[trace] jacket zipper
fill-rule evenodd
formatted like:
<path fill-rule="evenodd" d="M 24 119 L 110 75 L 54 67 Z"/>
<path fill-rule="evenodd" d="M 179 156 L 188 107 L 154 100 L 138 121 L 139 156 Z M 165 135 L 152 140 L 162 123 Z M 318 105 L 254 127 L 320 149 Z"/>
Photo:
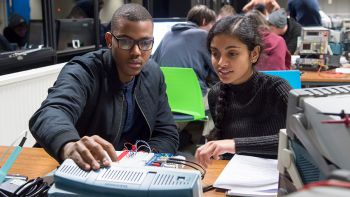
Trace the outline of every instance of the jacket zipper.
<path fill-rule="evenodd" d="M 141 112 L 144 117 L 149 129 L 149 138 L 151 138 L 152 134 L 151 128 L 149 123 L 140 105 L 135 94 L 134 93 L 134 97 L 137 104 Z"/>
<path fill-rule="evenodd" d="M 122 100 L 121 109 L 122 109 L 121 111 L 120 122 L 117 134 L 114 140 L 113 139 L 113 144 L 115 144 L 115 141 L 120 137 L 121 127 L 123 120 L 123 114 L 124 108 L 123 110 L 124 106 L 124 94 L 122 94 Z"/>

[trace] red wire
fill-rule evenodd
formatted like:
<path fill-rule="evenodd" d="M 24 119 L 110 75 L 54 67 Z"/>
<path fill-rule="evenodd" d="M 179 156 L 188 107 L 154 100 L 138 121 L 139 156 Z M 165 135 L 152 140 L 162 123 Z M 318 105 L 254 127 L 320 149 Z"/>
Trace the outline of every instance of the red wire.
<path fill-rule="evenodd" d="M 127 155 L 129 151 L 128 150 L 124 150 L 118 157 L 117 159 L 119 162 L 122 158 L 123 160 L 123 157 Z"/>
<path fill-rule="evenodd" d="M 344 78 L 346 75 L 343 73 L 337 73 L 333 71 L 321 71 L 322 68 L 326 66 L 320 65 L 319 69 L 318 70 L 318 76 L 325 78 Z"/>
<path fill-rule="evenodd" d="M 321 181 L 315 182 L 308 184 L 303 187 L 303 191 L 305 189 L 310 189 L 314 187 L 327 186 L 339 187 L 348 188 L 350 189 L 350 182 L 341 181 L 337 180 L 328 180 L 324 181 Z"/>

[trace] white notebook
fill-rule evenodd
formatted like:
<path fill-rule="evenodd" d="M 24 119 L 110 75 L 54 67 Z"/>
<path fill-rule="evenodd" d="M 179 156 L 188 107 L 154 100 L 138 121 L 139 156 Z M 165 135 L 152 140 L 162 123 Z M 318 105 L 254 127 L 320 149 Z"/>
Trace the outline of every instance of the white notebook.
<path fill-rule="evenodd" d="M 228 189 L 227 195 L 244 196 L 276 196 L 278 187 L 278 177 L 279 173 L 277 167 L 277 160 L 273 159 L 267 159 L 249 156 L 239 155 L 236 154 L 229 162 L 224 169 L 216 181 L 213 186 L 219 188 Z"/>

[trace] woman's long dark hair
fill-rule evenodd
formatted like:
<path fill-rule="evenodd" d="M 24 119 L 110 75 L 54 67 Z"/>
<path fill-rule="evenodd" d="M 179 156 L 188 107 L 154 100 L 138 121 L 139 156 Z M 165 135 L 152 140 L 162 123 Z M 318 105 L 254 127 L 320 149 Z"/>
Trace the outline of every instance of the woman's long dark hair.
<path fill-rule="evenodd" d="M 207 47 L 210 53 L 210 46 L 212 41 L 215 36 L 220 35 L 226 35 L 238 38 L 241 42 L 247 46 L 249 52 L 253 51 L 256 46 L 260 46 L 261 51 L 263 47 L 261 37 L 259 33 L 259 23 L 255 17 L 250 16 L 238 15 L 226 17 L 216 22 L 209 32 L 207 40 Z M 225 114 L 226 103 L 228 102 L 226 98 L 226 93 L 228 85 L 221 83 L 219 85 L 220 90 L 219 93 L 218 100 L 215 111 L 215 127 L 209 134 L 207 137 L 208 140 L 215 140 L 222 139 L 222 133 L 221 131 Z"/>

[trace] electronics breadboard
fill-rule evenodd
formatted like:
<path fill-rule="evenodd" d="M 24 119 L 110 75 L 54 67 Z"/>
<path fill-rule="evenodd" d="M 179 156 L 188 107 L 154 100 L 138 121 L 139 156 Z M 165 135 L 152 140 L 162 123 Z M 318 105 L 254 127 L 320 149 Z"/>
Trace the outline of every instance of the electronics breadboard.
<path fill-rule="evenodd" d="M 173 156 L 172 154 L 164 153 L 158 153 L 138 152 L 130 151 L 127 150 L 123 151 L 116 151 L 118 158 L 116 162 L 112 162 L 111 166 L 128 166 L 132 167 L 151 166 L 157 166 L 159 167 L 163 165 L 163 161 L 165 161 Z M 176 165 L 171 166 L 176 168 Z M 170 166 L 163 166 L 166 167 L 172 167 Z"/>

